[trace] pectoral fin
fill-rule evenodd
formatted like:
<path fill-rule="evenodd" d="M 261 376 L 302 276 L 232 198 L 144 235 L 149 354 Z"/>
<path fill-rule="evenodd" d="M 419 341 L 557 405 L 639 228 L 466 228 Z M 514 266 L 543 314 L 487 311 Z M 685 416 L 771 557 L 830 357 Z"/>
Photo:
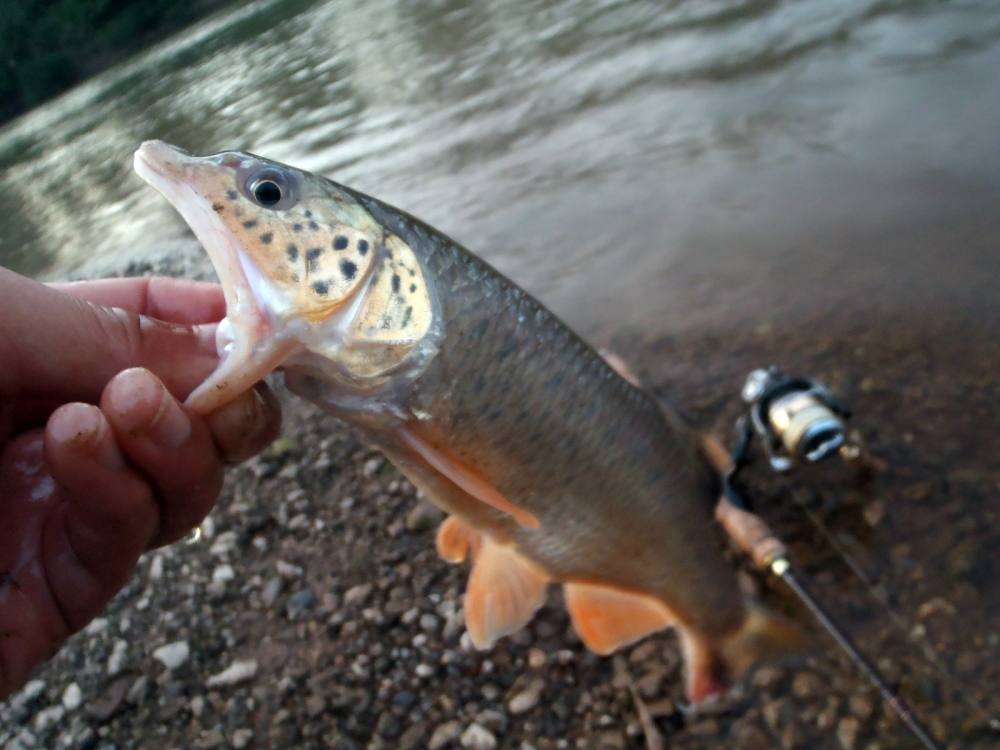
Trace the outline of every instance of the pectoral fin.
<path fill-rule="evenodd" d="M 436 545 L 439 556 L 444 560 L 451 563 L 458 563 L 463 562 L 469 554 L 474 558 L 482 542 L 482 535 L 455 516 L 449 516 L 439 526 L 436 539 Z"/>
<path fill-rule="evenodd" d="M 538 518 L 528 511 L 514 504 L 502 494 L 477 471 L 443 449 L 434 445 L 408 426 L 397 431 L 398 436 L 408 448 L 416 452 L 432 467 L 473 498 L 513 517 L 524 528 L 537 528 L 539 524 Z"/>
<path fill-rule="evenodd" d="M 510 546 L 498 543 L 486 537 L 477 555 L 468 583 L 464 607 L 466 625 L 473 644 L 480 649 L 488 649 L 500 638 L 516 631 L 527 624 L 544 602 L 547 577 L 532 563 L 520 555 Z"/>
<path fill-rule="evenodd" d="M 564 588 L 566 603 L 576 630 L 587 647 L 598 654 L 608 654 L 659 630 L 676 624 L 676 618 L 662 602 L 649 596 L 625 592 L 609 587 L 577 583 L 567 583 Z"/>

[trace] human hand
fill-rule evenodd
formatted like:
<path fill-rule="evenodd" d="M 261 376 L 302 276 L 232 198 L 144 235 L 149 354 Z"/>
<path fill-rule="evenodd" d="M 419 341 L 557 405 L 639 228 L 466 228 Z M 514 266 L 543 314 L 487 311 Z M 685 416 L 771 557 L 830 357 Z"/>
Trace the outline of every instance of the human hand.
<path fill-rule="evenodd" d="M 45 286 L 0 268 L 0 700 L 13 691 L 74 632 L 95 616 L 126 581 L 143 551 L 179 539 L 206 516 L 221 489 L 223 464 L 251 457 L 276 436 L 281 418 L 277 401 L 263 383 L 204 419 L 178 403 L 216 366 L 214 324 L 226 313 L 222 293 L 217 285 L 167 279 L 118 279 Z"/>

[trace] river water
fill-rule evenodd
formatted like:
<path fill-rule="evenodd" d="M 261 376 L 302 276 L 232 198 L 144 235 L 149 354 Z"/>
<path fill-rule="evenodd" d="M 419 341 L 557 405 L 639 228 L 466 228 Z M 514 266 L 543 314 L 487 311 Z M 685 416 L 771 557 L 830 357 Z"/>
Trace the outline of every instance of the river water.
<path fill-rule="evenodd" d="M 996 490 L 996 439 L 966 440 L 970 429 L 995 427 L 1000 235 L 1000 2 L 974 1 L 827 0 L 716 2 L 517 0 L 501 2 L 252 2 L 216 15 L 0 130 L 0 263 L 45 278 L 100 269 L 162 252 L 199 253 L 175 212 L 131 172 L 131 154 L 142 139 L 159 138 L 202 153 L 240 147 L 322 173 L 415 213 L 485 257 L 593 339 L 631 342 L 686 345 L 683 374 L 651 364 L 654 380 L 735 379 L 745 362 L 733 352 L 755 339 L 767 355 L 825 367 L 833 378 L 888 397 L 900 414 L 927 405 L 939 419 L 932 430 L 919 415 L 892 425 L 911 443 L 924 427 L 953 467 L 963 456 Z M 995 572 L 995 497 L 967 510 L 981 522 L 972 533 L 988 572 Z M 978 635 L 996 631 L 997 596 L 986 597 Z M 902 526 L 873 545 L 914 544 Z M 814 334 L 833 341 L 811 358 L 801 356 Z M 910 465 L 912 481 L 941 464 Z M 954 594 L 945 580 L 920 596 Z"/>

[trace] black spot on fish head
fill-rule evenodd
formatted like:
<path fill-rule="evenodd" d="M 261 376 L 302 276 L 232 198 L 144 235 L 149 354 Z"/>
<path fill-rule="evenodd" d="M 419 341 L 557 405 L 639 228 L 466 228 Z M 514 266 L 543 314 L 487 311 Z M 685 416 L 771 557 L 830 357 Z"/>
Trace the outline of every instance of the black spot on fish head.
<path fill-rule="evenodd" d="M 344 276 L 348 280 L 352 280 L 355 276 L 357 272 L 357 268 L 356 264 L 348 260 L 342 260 L 340 264 L 340 268 Z"/>
<path fill-rule="evenodd" d="M 310 273 L 318 269 L 318 261 L 323 251 L 323 249 L 319 247 L 309 249 L 306 253 L 307 269 Z"/>
<path fill-rule="evenodd" d="M 258 225 L 257 219 L 251 219 L 243 222 L 244 228 L 250 229 Z"/>
<path fill-rule="evenodd" d="M 332 244 L 334 249 L 339 251 L 348 248 L 348 237 L 341 235 L 337 235 L 334 239 Z"/>
<path fill-rule="evenodd" d="M 307 218 L 311 218 L 312 217 L 312 213 L 311 210 L 306 209 L 304 212 L 304 216 Z"/>
<path fill-rule="evenodd" d="M 394 293 L 399 293 L 401 280 L 398 274 L 393 274 L 391 281 L 392 289 Z"/>
<path fill-rule="evenodd" d="M 412 293 L 416 292 L 417 288 L 416 284 L 411 284 L 409 288 L 410 292 Z"/>
<path fill-rule="evenodd" d="M 329 288 L 327 282 L 321 281 L 317 281 L 312 284 L 312 288 L 317 295 L 324 296 L 328 295 Z"/>
<path fill-rule="evenodd" d="M 212 202 L 212 209 L 217 213 L 221 213 L 224 209 L 224 204 L 220 202 Z"/>
<path fill-rule="evenodd" d="M 310 221 L 308 225 L 311 231 L 316 231 L 319 229 L 319 225 L 314 221 Z"/>
<path fill-rule="evenodd" d="M 363 256 L 367 254 L 369 248 L 369 244 L 367 240 L 363 239 L 359 239 L 357 245 L 358 252 Z"/>
<path fill-rule="evenodd" d="M 261 242 L 265 244 L 270 244 L 273 239 L 273 233 L 269 232 L 266 232 L 262 234 L 261 233 L 260 238 Z"/>
<path fill-rule="evenodd" d="M 238 198 L 238 194 L 237 191 L 233 190 L 228 190 L 226 195 L 227 195 L 228 200 L 233 201 L 234 201 Z"/>
<path fill-rule="evenodd" d="M 303 228 L 302 224 L 300 223 L 294 223 L 292 226 L 293 231 L 297 232 L 301 232 Z"/>
<path fill-rule="evenodd" d="M 286 254 L 290 262 L 295 262 L 298 260 L 299 252 L 298 247 L 294 244 L 289 244 L 286 249 Z"/>

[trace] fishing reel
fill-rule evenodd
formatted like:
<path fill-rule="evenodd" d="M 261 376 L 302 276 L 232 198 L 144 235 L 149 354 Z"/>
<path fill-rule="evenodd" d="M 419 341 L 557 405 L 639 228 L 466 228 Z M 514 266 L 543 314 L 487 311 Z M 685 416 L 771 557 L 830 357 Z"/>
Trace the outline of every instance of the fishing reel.
<path fill-rule="evenodd" d="M 760 438 L 771 467 L 777 472 L 785 473 L 801 462 L 816 463 L 838 452 L 847 459 L 856 457 L 858 449 L 847 442 L 845 421 L 851 413 L 823 386 L 813 379 L 786 375 L 772 365 L 766 369 L 756 369 L 748 375 L 741 394 L 749 409 L 737 422 L 738 445 L 733 457 L 737 464 L 744 463 L 750 440 L 755 435 Z"/>

